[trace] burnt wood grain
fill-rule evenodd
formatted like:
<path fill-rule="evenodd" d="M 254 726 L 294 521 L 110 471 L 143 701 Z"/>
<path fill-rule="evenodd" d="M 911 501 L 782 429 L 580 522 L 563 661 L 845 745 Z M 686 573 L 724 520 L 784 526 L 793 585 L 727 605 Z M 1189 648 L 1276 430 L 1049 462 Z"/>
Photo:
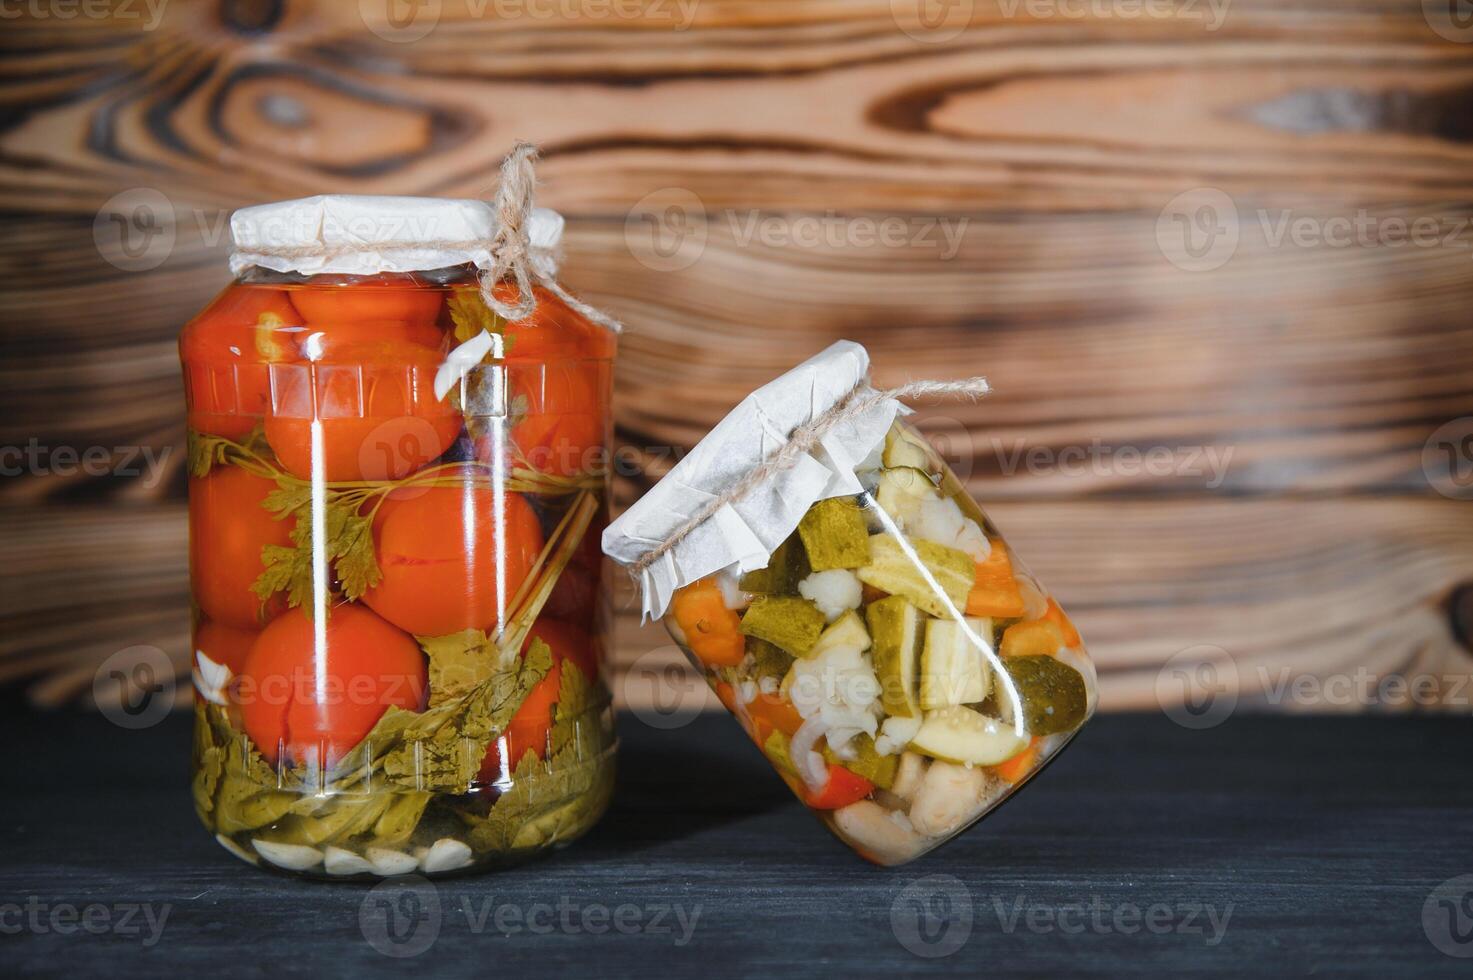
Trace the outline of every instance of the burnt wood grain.
<path fill-rule="evenodd" d="M 1156 670 L 1176 651 L 1207 643 L 1242 659 L 1247 674 L 1340 675 L 1357 667 L 1468 674 L 1466 591 L 1473 512 L 1427 456 L 1445 426 L 1473 428 L 1473 170 L 1473 44 L 1418 0 L 1282 3 L 1183 4 L 1166 15 L 1113 16 L 1109 5 L 1050 15 L 1039 4 L 954 3 L 939 23 L 890 0 L 661 3 L 624 17 L 607 4 L 562 4 L 551 17 L 498 17 L 496 5 L 443 4 L 433 29 L 414 39 L 361 3 L 240 2 L 165 4 L 160 21 L 23 16 L 0 35 L 0 448 L 38 447 L 42 464 L 0 479 L 0 508 L 15 540 L 0 597 L 0 679 L 22 681 L 46 704 L 76 696 L 106 653 L 142 641 L 186 662 L 182 402 L 174 343 L 179 326 L 226 282 L 227 214 L 238 206 L 321 192 L 480 195 L 491 189 L 498 160 L 518 137 L 543 146 L 541 200 L 568 215 L 567 283 L 629 323 L 615 381 L 620 503 L 634 499 L 747 391 L 841 336 L 869 346 L 879 383 L 986 373 L 996 393 L 977 405 L 928 407 L 920 422 L 1076 617 L 1102 664 L 1106 708 L 1152 703 Z M 140 190 L 164 195 L 150 230 L 172 241 L 160 263 L 140 269 L 114 239 Z M 620 669 L 666 641 L 625 619 L 615 660 Z M 53 463 L 54 452 L 99 450 L 102 477 Z M 905 230 L 895 242 L 863 232 L 889 219 Z"/>

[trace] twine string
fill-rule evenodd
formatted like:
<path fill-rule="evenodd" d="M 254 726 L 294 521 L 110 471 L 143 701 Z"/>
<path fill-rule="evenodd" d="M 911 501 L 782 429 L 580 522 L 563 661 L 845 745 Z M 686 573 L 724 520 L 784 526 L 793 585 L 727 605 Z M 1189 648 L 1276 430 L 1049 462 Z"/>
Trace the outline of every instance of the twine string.
<path fill-rule="evenodd" d="M 889 399 L 932 397 L 961 397 L 975 399 L 987 393 L 990 387 L 984 378 L 976 377 L 955 381 L 918 381 L 885 390 L 873 390 L 867 377 L 862 379 L 828 409 L 794 429 L 782 446 L 676 528 L 659 544 L 630 565 L 631 574 L 637 577 L 677 546 L 699 526 L 723 508 L 741 500 L 776 474 L 786 471 L 817 447 L 828 432 L 841 423 L 860 417 L 875 406 Z"/>
<path fill-rule="evenodd" d="M 399 246 L 422 250 L 467 252 L 485 248 L 492 258 L 490 268 L 483 270 L 478 279 L 483 299 L 494 312 L 510 321 L 522 321 L 533 315 L 538 304 L 534 287 L 542 287 L 584 318 L 618 333 L 622 328 L 619 321 L 570 294 L 555 278 L 538 270 L 548 264 L 557 251 L 530 245 L 528 223 L 535 204 L 535 165 L 539 153 L 534 145 L 520 141 L 502 162 L 498 187 L 493 204 L 498 226 L 491 240 L 443 240 L 407 242 L 377 241 L 326 247 L 322 245 L 281 246 L 256 245 L 248 249 L 249 253 L 291 259 L 369 253 Z M 505 280 L 516 285 L 516 298 L 505 301 L 496 295 L 496 286 Z"/>

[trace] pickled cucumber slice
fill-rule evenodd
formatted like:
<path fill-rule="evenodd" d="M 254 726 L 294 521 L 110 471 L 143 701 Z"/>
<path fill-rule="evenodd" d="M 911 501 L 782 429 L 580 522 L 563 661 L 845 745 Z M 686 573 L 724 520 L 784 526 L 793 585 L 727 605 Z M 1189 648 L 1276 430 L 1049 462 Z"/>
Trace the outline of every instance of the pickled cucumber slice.
<path fill-rule="evenodd" d="M 749 637 L 746 648 L 748 654 L 753 657 L 753 665 L 750 673 L 751 679 L 755 680 L 765 677 L 772 677 L 781 681 L 790 670 L 794 662 L 794 657 L 773 643 L 756 637 Z"/>
<path fill-rule="evenodd" d="M 803 598 L 784 596 L 761 596 L 754 600 L 742 617 L 741 633 L 767 641 L 795 656 L 805 656 L 821 636 L 825 623 L 825 617 L 815 604 Z"/>
<path fill-rule="evenodd" d="M 873 660 L 876 676 L 881 686 L 881 700 L 887 714 L 905 717 L 917 717 L 920 713 L 917 691 L 917 655 L 922 633 L 921 625 L 923 618 L 919 610 L 900 596 L 890 596 L 871 603 L 865 611 L 873 646 Z"/>
<path fill-rule="evenodd" d="M 970 617 L 963 621 L 932 619 L 927 622 L 919 691 L 921 707 L 928 710 L 980 702 L 986 697 L 990 688 L 990 672 L 983 649 L 979 648 L 973 636 L 983 643 L 990 643 L 992 635 L 991 619 Z"/>
<path fill-rule="evenodd" d="M 1017 687 L 1022 703 L 1023 716 L 1029 732 L 1034 735 L 1046 735 L 1072 731 L 1084 722 L 1087 711 L 1087 690 L 1083 676 L 1076 670 L 1051 656 L 1036 655 L 1004 658 L 1003 664 Z"/>
<path fill-rule="evenodd" d="M 864 651 L 871 647 L 871 638 L 859 613 L 854 610 L 848 610 L 827 627 L 806 656 L 816 657 L 831 649 L 842 647 L 848 647 Z"/>
<path fill-rule="evenodd" d="M 908 747 L 936 759 L 962 764 L 981 765 L 996 765 L 1012 757 L 1029 744 L 1028 736 L 1018 734 L 1012 726 L 966 707 L 955 706 L 927 713 L 920 729 Z"/>
<path fill-rule="evenodd" d="M 927 541 L 910 540 L 906 543 L 945 595 L 939 594 L 901 542 L 891 535 L 882 532 L 870 538 L 871 562 L 856 572 L 861 581 L 888 593 L 904 596 L 925 612 L 938 617 L 950 616 L 964 608 L 975 577 L 975 562 L 966 552 Z"/>
<path fill-rule="evenodd" d="M 855 500 L 849 497 L 838 497 L 819 501 L 810 508 L 799 523 L 798 532 L 813 571 L 858 568 L 869 561 L 869 540 L 867 523 Z"/>
<path fill-rule="evenodd" d="M 739 578 L 739 587 L 746 592 L 762 595 L 794 595 L 797 591 L 797 583 L 810 574 L 809 563 L 801 540 L 796 531 L 774 550 L 766 567 L 745 573 Z"/>

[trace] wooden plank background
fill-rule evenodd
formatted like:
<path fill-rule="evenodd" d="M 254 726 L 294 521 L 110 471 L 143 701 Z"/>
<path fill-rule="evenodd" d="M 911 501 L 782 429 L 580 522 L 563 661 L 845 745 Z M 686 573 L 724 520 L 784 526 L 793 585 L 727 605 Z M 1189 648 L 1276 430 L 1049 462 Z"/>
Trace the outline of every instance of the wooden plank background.
<path fill-rule="evenodd" d="M 1025 558 L 1073 612 L 1100 665 L 1105 708 L 1154 706 L 1159 668 L 1181 650 L 1218 646 L 1237 663 L 1251 703 L 1288 710 L 1376 708 L 1361 697 L 1272 696 L 1285 676 L 1426 675 L 1439 679 L 1442 707 L 1467 711 L 1473 609 L 1473 321 L 1473 30 L 1414 0 L 1177 0 L 1173 4 L 855 0 L 548 0 L 424 3 L 392 21 L 373 3 L 212 2 L 123 5 L 96 19 L 49 0 L 0 34 L 0 249 L 4 334 L 0 376 L 0 500 L 8 545 L 0 579 L 0 682 L 21 683 L 44 705 L 84 696 L 101 659 L 130 644 L 156 644 L 183 665 L 188 641 L 181 398 L 174 335 L 225 281 L 225 216 L 240 205 L 322 192 L 476 195 L 490 191 L 499 159 L 518 137 L 543 146 L 541 200 L 568 216 L 567 284 L 629 323 L 617 372 L 618 502 L 627 504 L 750 388 L 842 336 L 868 345 L 878 382 L 987 373 L 997 393 L 975 406 L 935 406 L 920 417 Z M 661 629 L 640 626 L 623 596 L 616 667 L 674 659 Z M 113 219 L 156 197 L 157 247 L 139 260 L 118 249 Z M 65 455 L 95 447 L 89 475 Z M 29 446 L 39 465 L 12 465 Z"/>

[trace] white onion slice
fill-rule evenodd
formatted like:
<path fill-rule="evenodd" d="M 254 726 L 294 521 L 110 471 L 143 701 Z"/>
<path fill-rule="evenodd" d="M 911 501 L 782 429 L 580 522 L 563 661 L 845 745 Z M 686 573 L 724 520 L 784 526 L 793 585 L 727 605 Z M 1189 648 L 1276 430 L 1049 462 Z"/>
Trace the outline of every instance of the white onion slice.
<path fill-rule="evenodd" d="M 794 734 L 790 743 L 790 753 L 793 764 L 807 787 L 814 793 L 822 792 L 829 780 L 829 766 L 815 748 L 818 739 L 826 734 L 829 725 L 818 715 L 814 715 L 805 721 Z"/>

